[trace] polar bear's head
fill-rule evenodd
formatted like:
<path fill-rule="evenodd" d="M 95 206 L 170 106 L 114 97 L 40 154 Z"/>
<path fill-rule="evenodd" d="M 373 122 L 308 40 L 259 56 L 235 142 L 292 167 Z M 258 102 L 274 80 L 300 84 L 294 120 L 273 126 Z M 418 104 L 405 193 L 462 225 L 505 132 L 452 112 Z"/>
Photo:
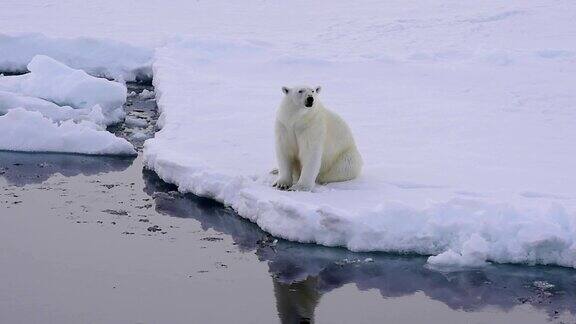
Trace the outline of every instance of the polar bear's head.
<path fill-rule="evenodd" d="M 290 88 L 286 87 L 282 87 L 282 92 L 286 95 L 287 99 L 291 100 L 292 104 L 300 108 L 307 108 L 305 109 L 313 108 L 317 100 L 317 97 L 321 90 L 321 87 L 319 86 L 313 88 L 305 86 L 299 86 Z"/>

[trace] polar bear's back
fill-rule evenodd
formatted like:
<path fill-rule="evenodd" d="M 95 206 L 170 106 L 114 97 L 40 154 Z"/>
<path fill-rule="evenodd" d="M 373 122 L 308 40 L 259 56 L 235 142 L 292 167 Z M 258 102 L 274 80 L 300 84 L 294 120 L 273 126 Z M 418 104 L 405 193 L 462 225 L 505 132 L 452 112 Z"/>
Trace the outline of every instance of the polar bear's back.
<path fill-rule="evenodd" d="M 326 129 L 326 138 L 324 150 L 325 154 L 329 155 L 338 154 L 342 151 L 347 149 L 356 147 L 351 130 L 347 124 L 338 114 L 323 107 Z M 330 154 L 331 150 L 335 153 Z"/>
<path fill-rule="evenodd" d="M 322 110 L 326 128 L 326 133 L 321 167 L 319 177 L 320 182 L 329 182 L 347 180 L 355 177 L 359 174 L 362 162 L 361 156 L 357 149 L 351 130 L 345 121 L 336 113 L 322 107 Z M 344 172 L 334 170 L 337 164 L 342 163 L 342 159 L 347 159 L 345 169 L 347 174 L 340 174 Z"/>

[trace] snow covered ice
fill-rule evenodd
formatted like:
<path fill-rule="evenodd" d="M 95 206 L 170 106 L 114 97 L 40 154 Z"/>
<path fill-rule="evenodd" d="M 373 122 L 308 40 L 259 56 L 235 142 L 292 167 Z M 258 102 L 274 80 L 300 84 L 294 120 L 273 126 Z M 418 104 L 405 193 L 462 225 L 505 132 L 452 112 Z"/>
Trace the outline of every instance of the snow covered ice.
<path fill-rule="evenodd" d="M 28 65 L 29 73 L 17 76 L 11 76 L 0 78 L 0 90 L 16 93 L 27 96 L 40 98 L 62 106 L 70 106 L 74 108 L 91 108 L 98 105 L 102 108 L 104 115 L 110 118 L 105 124 L 110 124 L 121 121 L 124 116 L 122 106 L 126 99 L 126 88 L 124 84 L 90 76 L 83 71 L 70 68 L 63 64 L 47 56 L 36 55 Z"/>
<path fill-rule="evenodd" d="M 0 128 L 2 132 L 0 139 L 0 148 L 4 150 L 38 152 L 68 152 L 99 155 L 134 155 L 135 151 L 132 145 L 127 141 L 101 129 L 98 125 L 88 121 L 75 122 L 68 120 L 58 124 L 36 111 L 28 111 L 21 108 L 11 109 L 6 115 L 0 117 Z"/>
<path fill-rule="evenodd" d="M 247 3 L 222 7 L 218 2 L 197 3 L 182 22 L 168 18 L 180 13 L 143 2 L 130 19 L 140 21 L 153 15 L 171 22 L 150 26 L 151 30 L 131 29 L 131 34 L 109 29 L 103 17 L 78 30 L 53 26 L 49 33 L 57 37 L 106 37 L 150 47 L 133 58 L 124 55 L 116 67 L 108 55 L 104 63 L 86 53 L 77 65 L 72 58 L 80 46 L 51 56 L 70 66 L 95 74 L 111 65 L 108 74 L 129 79 L 148 68 L 153 71 L 156 98 L 159 106 L 161 131 L 146 142 L 144 152 L 147 166 L 183 191 L 210 197 L 226 204 L 273 235 L 291 240 L 346 247 L 356 251 L 384 251 L 427 254 L 432 266 L 481 266 L 487 262 L 549 264 L 576 267 L 576 171 L 576 95 L 574 91 L 576 48 L 572 2 L 520 1 L 489 1 L 464 5 L 456 1 L 425 4 L 419 1 L 406 1 L 401 4 L 372 2 L 357 6 L 346 3 L 307 4 L 309 11 L 293 10 L 298 4 Z M 366 163 L 362 176 L 357 180 L 317 187 L 313 193 L 277 191 L 270 186 L 274 179 L 268 172 L 275 167 L 273 136 L 274 113 L 281 98 L 280 86 L 298 84 L 323 85 L 322 101 L 348 121 Z M 17 26 L 0 21 L 3 32 L 35 32 L 38 26 Z M 18 42 L 18 35 L 0 39 L 0 52 Z M 28 60 L 45 49 L 26 45 Z M 45 44 L 53 51 L 64 38 L 53 38 Z M 22 66 L 16 53 L 3 66 Z M 81 15 L 84 9 L 70 5 L 69 13 Z M 61 100 L 60 104 L 79 105 L 73 101 Z M 237 25 L 224 24 L 236 18 Z M 20 96 L 37 95 L 18 91 Z"/>
<path fill-rule="evenodd" d="M 566 121 L 574 116 L 535 113 L 533 104 L 518 112 L 503 109 L 511 98 L 501 88 L 522 97 L 538 96 L 533 84 L 553 79 L 560 72 L 555 70 L 526 78 L 521 67 L 506 70 L 508 76 L 494 81 L 491 73 L 498 72 L 492 63 L 479 65 L 465 77 L 459 69 L 443 69 L 434 64 L 402 63 L 377 60 L 341 61 L 315 59 L 313 63 L 284 55 L 269 47 L 246 42 L 183 41 L 158 49 L 154 67 L 155 83 L 163 129 L 145 144 L 146 164 L 167 181 L 177 184 L 181 190 L 211 197 L 228 205 L 272 234 L 291 240 L 346 247 L 356 251 L 377 250 L 434 255 L 428 260 L 435 266 L 479 266 L 488 261 L 554 264 L 576 267 L 576 225 L 570 184 L 575 180 L 572 167 L 576 161 L 576 148 L 570 144 L 576 137 L 575 129 Z M 314 193 L 278 191 L 271 187 L 274 178 L 268 173 L 275 165 L 272 130 L 275 110 L 281 98 L 280 85 L 300 84 L 303 80 L 314 80 L 325 87 L 321 97 L 326 105 L 339 113 L 349 122 L 365 160 L 364 174 L 357 180 L 317 187 Z M 186 62 L 190 69 L 184 71 L 172 62 Z M 211 59 L 213 47 L 219 49 L 217 59 Z M 573 96 L 565 86 L 565 96 Z"/>
<path fill-rule="evenodd" d="M 122 121 L 125 115 L 122 106 L 126 99 L 126 88 L 124 84 L 90 76 L 81 70 L 73 69 L 47 56 L 37 55 L 26 65 L 30 73 L 14 76 L 0 76 L 0 115 L 0 123 L 3 134 L 0 144 L 0 149 L 18 151 L 49 152 L 65 152 L 91 154 L 116 154 L 131 155 L 136 153 L 131 144 L 124 139 L 118 138 L 105 130 L 105 126 Z"/>
<path fill-rule="evenodd" d="M 139 78 L 151 78 L 151 62 L 153 49 L 149 48 L 133 46 L 125 43 L 111 40 L 84 38 L 51 38 L 36 33 L 15 36 L 9 35 L 0 35 L 0 71 L 9 72 L 21 72 L 26 71 L 28 63 L 38 54 L 46 55 L 76 69 L 81 69 L 93 75 L 127 81 L 133 81 Z"/>
<path fill-rule="evenodd" d="M 48 117 L 54 121 L 74 120 L 93 119 L 98 112 L 97 109 L 91 109 L 87 108 L 81 109 L 75 109 L 69 106 L 60 106 L 50 101 L 35 97 L 26 96 L 16 93 L 4 91 L 0 91 L 0 115 L 6 114 L 11 109 L 25 107 L 26 110 L 36 111 L 40 112 L 43 116 Z M 104 116 L 100 116 L 101 123 L 104 123 Z"/>
<path fill-rule="evenodd" d="M 150 91 L 146 89 L 145 89 L 139 94 L 140 98 L 145 100 L 150 99 L 151 99 L 155 96 L 154 92 Z"/>

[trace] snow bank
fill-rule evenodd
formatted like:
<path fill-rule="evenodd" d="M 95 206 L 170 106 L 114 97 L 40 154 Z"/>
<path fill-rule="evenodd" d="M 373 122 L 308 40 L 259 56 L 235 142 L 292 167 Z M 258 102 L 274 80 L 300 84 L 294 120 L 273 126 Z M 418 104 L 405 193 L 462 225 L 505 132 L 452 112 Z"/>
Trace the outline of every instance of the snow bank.
<path fill-rule="evenodd" d="M 0 117 L 0 128 L 2 132 L 0 139 L 0 150 L 38 152 L 64 152 L 100 155 L 135 155 L 136 153 L 132 145 L 127 141 L 101 129 L 98 125 L 88 121 L 75 122 L 70 120 L 58 124 L 45 117 L 39 112 L 18 108 L 10 110 L 6 115 Z"/>
<path fill-rule="evenodd" d="M 283 53 L 270 44 L 248 41 L 184 40 L 157 50 L 154 68 L 154 81 L 162 129 L 144 145 L 145 163 L 164 180 L 175 184 L 183 191 L 213 198 L 229 206 L 273 235 L 295 241 L 346 247 L 355 251 L 388 251 L 431 255 L 428 262 L 435 266 L 479 266 L 491 261 L 536 264 L 553 264 L 576 268 L 576 200 L 572 185 L 576 180 L 573 168 L 576 163 L 575 95 L 568 81 L 576 71 L 568 60 L 551 60 L 519 53 L 510 60 L 523 62 L 504 66 L 484 58 L 493 56 L 493 49 L 480 50 L 465 59 L 449 55 L 439 60 L 422 60 L 428 55 L 415 55 L 402 61 L 373 58 L 338 59 L 330 55 L 307 58 Z M 364 174 L 357 180 L 317 187 L 315 192 L 282 192 L 270 187 L 274 179 L 268 172 L 275 166 L 273 136 L 274 113 L 281 98 L 281 85 L 303 84 L 323 85 L 322 99 L 326 106 L 341 114 L 351 126 L 365 161 Z M 464 31 L 473 23 L 461 23 Z"/>
<path fill-rule="evenodd" d="M 106 131 L 106 126 L 119 122 L 124 118 L 125 114 L 122 106 L 126 99 L 126 88 L 124 84 L 91 76 L 80 70 L 73 69 L 47 56 L 37 55 L 28 65 L 29 74 L 0 77 L 0 116 L 0 150 L 43 152 L 64 152 L 94 154 L 111 154 L 130 155 L 135 154 L 135 150 L 129 142 Z"/>
<path fill-rule="evenodd" d="M 99 120 L 99 124 L 104 123 L 104 116 L 95 117 L 99 110 L 91 108 L 77 109 L 67 106 L 59 106 L 52 102 L 40 98 L 24 96 L 19 94 L 5 91 L 0 91 L 0 115 L 4 115 L 11 109 L 25 107 L 26 110 L 34 111 L 38 111 L 44 116 L 58 122 L 71 119 L 76 121 L 85 120 Z"/>
<path fill-rule="evenodd" d="M 110 40 L 81 37 L 77 38 L 50 38 L 40 34 L 8 35 L 0 35 L 0 71 L 9 72 L 24 72 L 32 59 L 37 55 L 45 55 L 53 58 L 73 68 L 81 69 L 93 75 L 128 81 L 132 81 L 138 78 L 151 78 L 151 59 L 154 51 L 148 48 L 133 46 L 128 44 Z"/>
<path fill-rule="evenodd" d="M 124 116 L 122 106 L 125 102 L 127 90 L 124 84 L 90 76 L 81 70 L 73 69 L 47 56 L 39 55 L 34 57 L 28 65 L 29 73 L 18 76 L 6 76 L 0 78 L 0 90 L 43 99 L 61 106 L 70 106 L 74 108 L 92 108 L 97 105 L 101 107 L 104 115 L 108 118 L 106 125 L 121 121 Z"/>

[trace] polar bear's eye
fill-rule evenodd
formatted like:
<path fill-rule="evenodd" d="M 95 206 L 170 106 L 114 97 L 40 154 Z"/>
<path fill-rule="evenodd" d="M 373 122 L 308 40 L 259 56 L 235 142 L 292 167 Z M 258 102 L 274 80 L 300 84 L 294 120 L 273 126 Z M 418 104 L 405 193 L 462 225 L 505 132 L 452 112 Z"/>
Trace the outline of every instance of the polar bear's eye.
<path fill-rule="evenodd" d="M 299 90 L 298 93 L 301 94 L 303 93 L 303 90 Z"/>

